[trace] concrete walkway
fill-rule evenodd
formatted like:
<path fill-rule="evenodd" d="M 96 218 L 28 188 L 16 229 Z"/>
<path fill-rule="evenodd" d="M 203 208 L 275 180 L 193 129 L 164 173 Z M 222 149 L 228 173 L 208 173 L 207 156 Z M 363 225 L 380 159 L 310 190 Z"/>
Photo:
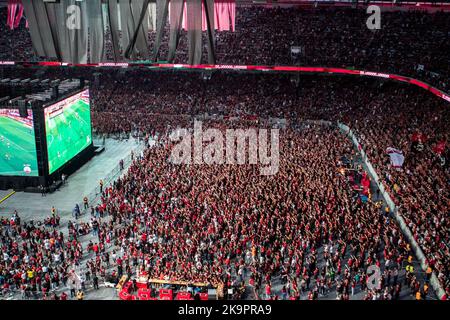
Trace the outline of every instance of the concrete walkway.
<path fill-rule="evenodd" d="M 105 151 L 96 156 L 68 178 L 67 183 L 57 191 L 44 197 L 40 194 L 20 192 L 16 193 L 0 204 L 0 216 L 5 216 L 9 217 L 16 209 L 23 221 L 33 220 L 36 221 L 42 221 L 51 214 L 51 207 L 55 206 L 61 218 L 61 225 L 64 225 L 68 220 L 72 219 L 72 210 L 77 202 L 81 206 L 83 197 L 91 193 L 98 187 L 100 179 L 104 179 L 106 175 L 118 166 L 120 160 L 128 156 L 132 150 L 137 147 L 137 142 L 133 139 L 125 141 L 119 141 L 111 139 L 107 139 L 105 145 Z M 10 192 L 3 190 L 0 194 L 0 200 Z"/>

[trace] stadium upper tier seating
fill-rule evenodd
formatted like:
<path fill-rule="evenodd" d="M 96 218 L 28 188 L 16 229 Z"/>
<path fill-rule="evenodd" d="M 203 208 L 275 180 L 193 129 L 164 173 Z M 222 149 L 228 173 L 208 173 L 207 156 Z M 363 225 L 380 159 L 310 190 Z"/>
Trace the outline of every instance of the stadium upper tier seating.
<path fill-rule="evenodd" d="M 443 12 L 431 13 L 415 11 L 382 12 L 381 30 L 369 30 L 366 25 L 368 15 L 363 9 L 337 8 L 283 8 L 237 7 L 236 20 L 236 32 L 226 31 L 216 33 L 217 64 L 289 65 L 296 64 L 311 66 L 346 67 L 398 74 L 414 77 L 448 91 L 448 79 L 450 75 L 450 44 L 449 37 L 450 24 L 449 13 Z M 29 60 L 38 59 L 33 54 L 32 43 L 24 22 L 21 23 L 20 28 L 12 31 L 6 27 L 6 8 L 0 10 L 0 60 Z M 187 37 L 183 32 L 174 62 L 187 62 Z M 306 53 L 297 61 L 292 61 L 290 46 L 303 46 Z M 168 45 L 168 27 L 166 27 L 161 50 L 160 59 L 165 61 Z M 112 60 L 111 44 L 106 35 L 107 60 Z M 156 34 L 152 31 L 150 35 L 152 45 Z M 204 59 L 206 63 L 206 40 L 205 42 Z"/>

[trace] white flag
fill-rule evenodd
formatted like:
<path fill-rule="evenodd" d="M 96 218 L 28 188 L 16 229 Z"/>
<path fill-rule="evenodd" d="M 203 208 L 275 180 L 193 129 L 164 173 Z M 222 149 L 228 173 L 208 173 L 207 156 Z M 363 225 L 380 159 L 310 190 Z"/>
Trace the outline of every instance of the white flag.
<path fill-rule="evenodd" d="M 392 166 L 397 167 L 402 167 L 402 166 L 404 162 L 404 157 L 402 151 L 391 147 L 388 147 L 385 151 L 389 154 Z"/>

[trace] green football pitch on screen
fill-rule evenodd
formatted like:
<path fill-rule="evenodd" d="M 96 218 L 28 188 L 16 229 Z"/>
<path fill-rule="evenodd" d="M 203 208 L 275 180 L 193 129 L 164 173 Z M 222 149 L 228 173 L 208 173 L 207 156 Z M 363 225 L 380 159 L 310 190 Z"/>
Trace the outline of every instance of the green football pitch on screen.
<path fill-rule="evenodd" d="M 83 150 L 90 145 L 92 140 L 91 131 L 91 126 L 90 107 L 88 99 L 82 99 L 80 94 L 80 98 L 73 101 L 62 106 L 59 111 L 53 114 L 46 113 L 45 118 L 46 134 L 49 168 L 49 173 L 51 174 L 61 167 Z"/>
<path fill-rule="evenodd" d="M 0 115 L 0 175 L 9 176 L 38 176 L 38 170 L 36 148 L 35 137 L 32 117 L 22 118 L 18 115 L 18 110 L 9 110 L 2 109 Z"/>

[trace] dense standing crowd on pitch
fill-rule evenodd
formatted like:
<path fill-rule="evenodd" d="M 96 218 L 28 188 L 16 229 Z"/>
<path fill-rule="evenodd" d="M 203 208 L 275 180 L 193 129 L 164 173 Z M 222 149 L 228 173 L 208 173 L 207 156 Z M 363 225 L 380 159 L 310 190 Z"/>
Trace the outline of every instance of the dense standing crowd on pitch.
<path fill-rule="evenodd" d="M 104 210 L 113 215 L 113 225 L 119 225 L 119 242 L 122 251 L 138 270 L 146 273 L 152 278 L 176 281 L 206 282 L 222 288 L 225 293 L 230 287 L 244 294 L 246 286 L 252 286 L 251 298 L 275 299 L 322 298 L 334 292 L 338 299 L 346 299 L 363 290 L 365 299 L 398 299 L 403 285 L 398 277 L 412 253 L 406 241 L 388 213 L 374 203 L 365 203 L 354 193 L 349 179 L 362 173 L 356 161 L 356 157 L 349 141 L 333 129 L 312 126 L 295 131 L 288 129 L 283 131 L 280 141 L 284 142 L 280 154 L 280 172 L 275 176 L 260 176 L 257 165 L 232 166 L 174 165 L 169 160 L 172 144 L 166 141 L 146 151 L 144 155 L 133 163 L 125 176 L 108 189 L 102 202 Z M 379 265 L 382 271 L 381 288 L 374 290 L 366 285 L 368 275 L 365 271 L 369 265 Z M 416 290 L 421 292 L 428 286 L 410 274 L 406 280 L 416 295 Z M 106 234 L 112 226 L 107 224 L 99 229 Z M 224 128 L 233 124 L 222 123 L 216 126 Z M 282 284 L 276 291 L 272 287 L 275 283 Z"/>
<path fill-rule="evenodd" d="M 47 299 L 67 299 L 69 295 L 76 297 L 74 271 L 81 263 L 87 268 L 80 288 L 86 290 L 87 284 L 98 288 L 98 279 L 117 279 L 123 275 L 130 277 L 145 273 L 151 278 L 170 281 L 207 282 L 225 292 L 232 287 L 235 291 L 234 298 L 275 299 L 317 299 L 331 297 L 346 301 L 358 293 L 363 299 L 386 300 L 404 298 L 405 294 L 424 299 L 429 293 L 429 284 L 426 279 L 404 269 L 413 259 L 411 249 L 391 216 L 376 202 L 363 201 L 353 187 L 365 176 L 351 143 L 333 128 L 310 125 L 298 128 L 282 130 L 279 173 L 275 176 L 260 176 L 257 165 L 203 166 L 174 165 L 167 161 L 173 145 L 162 137 L 141 156 L 136 157 L 125 175 L 103 191 L 101 204 L 96 207 L 89 232 L 93 238 L 86 247 L 79 241 L 86 233 L 78 222 L 70 223 L 68 237 L 58 230 L 58 217 L 54 214 L 43 227 L 22 223 L 17 213 L 10 219 L 3 219 L 1 228 L 3 260 L 0 270 L 3 294 L 20 290 L 24 299 L 35 296 Z M 371 287 L 367 268 L 373 265 L 380 267 L 379 287 Z M 209 125 L 223 129 L 233 124 L 220 121 Z"/>
<path fill-rule="evenodd" d="M 449 195 L 447 185 L 449 177 L 448 162 L 448 147 L 440 154 L 434 150 L 439 143 L 450 141 L 447 121 L 449 114 L 448 103 L 416 88 L 389 83 L 380 84 L 376 81 L 335 80 L 324 78 L 305 77 L 299 91 L 288 77 L 246 75 L 218 75 L 208 82 L 196 81 L 188 73 L 183 81 L 183 75 L 169 76 L 169 84 L 151 89 L 152 77 L 147 77 L 148 84 L 131 82 L 138 92 L 121 84 L 118 94 L 111 95 L 102 103 L 102 92 L 97 108 L 96 125 L 101 132 L 118 132 L 140 128 L 149 134 L 169 128 L 190 127 L 186 123 L 192 114 L 201 115 L 206 112 L 229 117 L 247 117 L 256 116 L 265 118 L 274 117 L 294 120 L 309 119 L 339 121 L 350 126 L 354 130 L 381 180 L 399 209 L 428 259 L 428 263 L 435 269 L 443 286 L 448 286 L 449 272 L 449 240 L 447 231 L 449 224 L 447 216 Z M 386 152 L 387 147 L 399 148 L 405 154 L 405 163 L 401 169 L 393 167 Z M 123 114 L 117 109 L 127 98 L 127 89 L 135 97 L 129 107 L 134 112 Z M 166 77 L 158 75 L 158 84 L 164 83 Z M 147 89 L 138 93 L 141 85 Z"/>

